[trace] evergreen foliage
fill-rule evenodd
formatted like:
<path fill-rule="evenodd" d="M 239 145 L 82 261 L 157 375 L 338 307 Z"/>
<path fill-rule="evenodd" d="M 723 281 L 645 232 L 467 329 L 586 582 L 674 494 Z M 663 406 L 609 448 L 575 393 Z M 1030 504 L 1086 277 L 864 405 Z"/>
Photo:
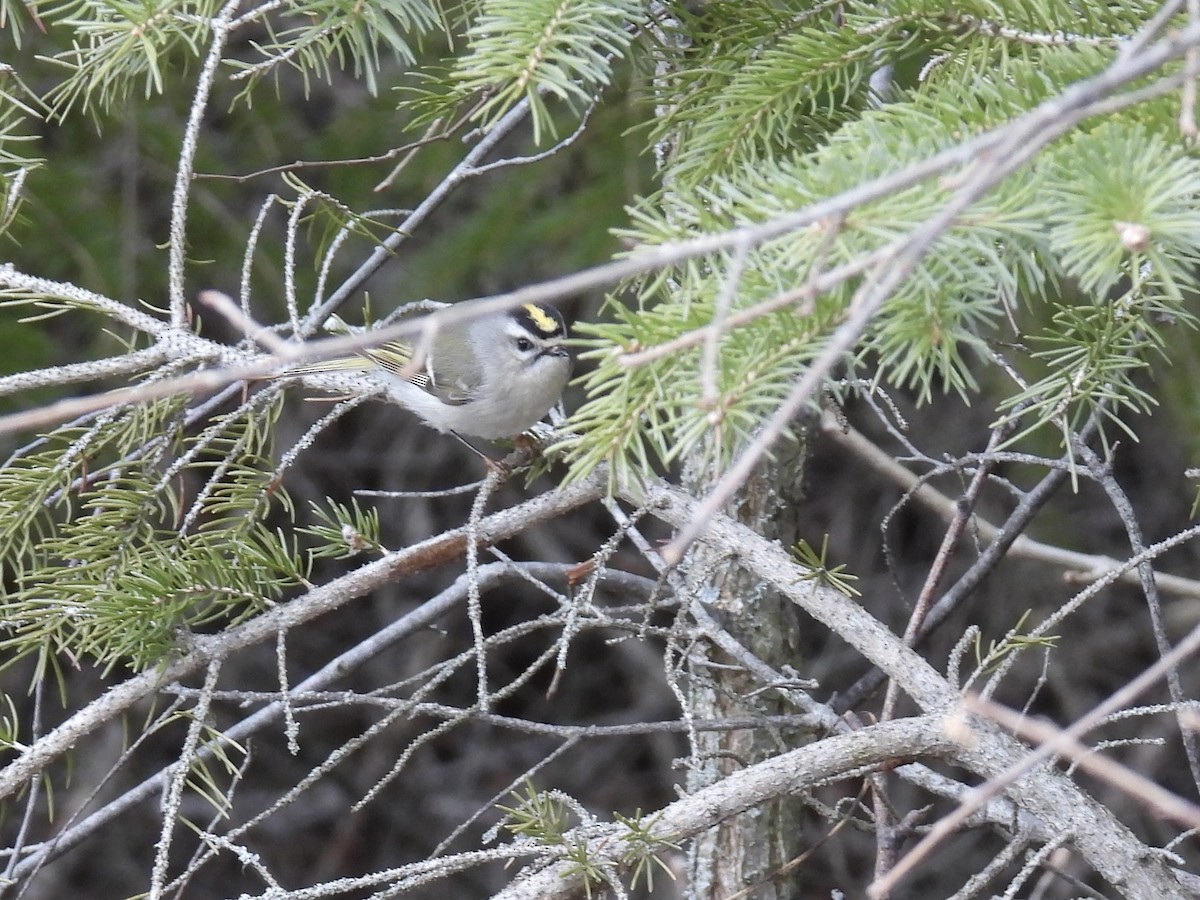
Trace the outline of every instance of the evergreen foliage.
<path fill-rule="evenodd" d="M 1154 4 L 1091 5 L 1081 21 L 1077 3 L 1020 4 L 874 4 L 843 14 L 839 4 L 784 17 L 778 4 L 711 4 L 705 15 L 754 41 L 676 38 L 686 79 L 657 103 L 666 111 L 652 137 L 674 139 L 660 191 L 639 204 L 625 238 L 632 246 L 662 245 L 778 217 L 909 165 L 1023 114 L 1070 83 L 1098 74 L 1119 53 L 1119 41 L 1154 12 Z M 969 400 L 980 392 L 980 371 L 1016 340 L 1032 349 L 1003 352 L 1034 384 L 994 401 L 1001 417 L 1019 409 L 1023 432 L 1078 422 L 1099 408 L 1119 428 L 1125 411 L 1146 410 L 1155 400 L 1133 375 L 1151 365 L 1168 329 L 1196 325 L 1186 303 L 1196 290 L 1197 162 L 1177 131 L 1178 102 L 1171 96 L 1088 122 L 976 204 L 943 235 L 873 320 L 847 369 L 929 401 L 949 390 Z M 954 180 L 922 184 L 857 206 L 843 222 L 821 223 L 754 248 L 743 261 L 730 254 L 693 260 L 630 284 L 638 311 L 627 311 L 625 295 L 613 295 L 610 323 L 583 327 L 596 367 L 586 382 L 592 399 L 573 418 L 579 435 L 566 442 L 577 475 L 607 459 L 627 478 L 657 459 L 668 462 L 706 446 L 718 471 L 749 438 L 841 321 L 859 280 L 782 309 L 773 301 L 811 276 L 881 250 L 926 222 L 951 197 Z M 732 281 L 736 286 L 727 315 L 746 314 L 719 347 L 716 396 L 702 396 L 700 344 L 630 367 L 624 356 L 669 342 L 712 321 Z M 872 97 L 868 76 L 888 64 L 897 72 L 882 104 Z M 1134 245 L 1121 236 L 1129 224 L 1148 236 Z"/>
<path fill-rule="evenodd" d="M 642 5 L 634 0 L 484 0 L 466 33 L 467 51 L 451 70 L 456 89 L 449 95 L 453 103 L 477 102 L 471 118 L 488 128 L 522 98 L 530 103 L 535 140 L 555 131 L 553 116 L 543 97 L 552 96 L 578 110 L 592 103 L 595 92 L 611 82 L 613 62 L 628 46 Z"/>
<path fill-rule="evenodd" d="M 400 101 L 417 122 L 462 108 L 485 132 L 519 102 L 527 102 L 538 139 L 595 102 L 623 56 L 673 55 L 649 102 L 660 112 L 644 135 L 662 153 L 662 189 L 638 202 L 621 237 L 636 247 L 663 245 L 779 217 L 914 163 L 1015 118 L 1068 85 L 1101 72 L 1157 6 L 1147 3 L 1088 5 L 1051 1 L 945 5 L 906 0 L 863 6 L 715 2 L 642 20 L 639 3 L 493 0 L 451 11 L 422 0 L 367 4 L 322 0 L 273 10 L 249 8 L 223 28 L 262 27 L 268 38 L 252 42 L 261 59 L 228 58 L 233 76 L 254 83 L 283 63 L 300 71 L 306 85 L 347 67 L 374 90 L 384 53 L 410 67 L 425 37 L 457 29 L 451 57 L 421 73 L 430 88 Z M 862 382 L 909 390 L 926 403 L 948 390 L 969 401 L 980 394 L 992 360 L 1002 356 L 1025 380 L 989 401 L 1024 434 L 1044 428 L 1062 432 L 1096 412 L 1128 433 L 1125 416 L 1157 403 L 1145 380 L 1171 329 L 1195 327 L 1187 301 L 1196 288 L 1200 165 L 1176 133 L 1176 98 L 1166 95 L 1086 123 L 984 197 L 946 231 L 870 323 L 842 370 Z M 190 439 L 181 430 L 178 407 L 160 403 L 57 431 L 15 456 L 3 472 L 7 562 L 19 573 L 10 591 L 11 649 L 28 652 L 40 640 L 143 667 L 169 647 L 172 627 L 243 617 L 303 579 L 305 563 L 261 523 L 274 490 L 265 437 L 272 413 L 252 407 Z M 838 221 L 820 222 L 741 251 L 727 251 L 655 270 L 612 295 L 605 320 L 577 328 L 594 368 L 582 377 L 588 399 L 574 415 L 564 445 L 576 478 L 605 461 L 623 479 L 699 453 L 719 472 L 774 410 L 842 322 L 861 277 L 849 278 L 816 296 L 779 302 L 808 278 L 882 251 L 935 215 L 954 191 L 953 178 L 880 195 Z M 7 167 L 2 226 L 15 222 L 27 123 L 43 101 L 58 117 L 107 109 L 135 94 L 162 92 L 176 62 L 201 57 L 218 4 L 180 1 L 160 4 L 29 4 L 2 19 L 16 42 L 25 39 L 23 14 L 76 37 L 51 60 L 64 74 L 38 99 L 8 68 L 0 103 L 0 159 Z M 625 356 L 670 343 L 728 315 L 739 317 L 709 357 L 703 340 L 632 366 Z M 211 470 L 210 479 L 188 510 L 172 495 L 171 478 Z M 105 611 L 117 596 L 127 597 L 130 621 L 153 622 L 153 635 L 113 629 Z M 34 297 L 53 312 L 79 308 L 79 301 Z M 337 525 L 316 534 L 337 554 Z M 298 177 L 286 176 L 286 186 L 311 194 Z M 354 205 L 326 198 L 354 220 Z M 871 85 L 887 66 L 892 80 Z M 137 605 L 161 604 L 153 617 Z"/>
<path fill-rule="evenodd" d="M 10 635 L 3 641 L 8 664 L 33 651 L 93 658 L 108 668 L 122 663 L 136 669 L 157 665 L 170 656 L 180 636 L 195 629 L 240 622 L 305 580 L 305 562 L 292 541 L 264 525 L 268 509 L 287 497 L 270 482 L 270 425 L 280 408 L 278 394 L 267 409 L 250 408 L 218 419 L 197 435 L 185 435 L 178 399 L 136 406 L 105 416 L 94 426 L 59 429 L 5 467 L 0 485 L 0 509 L 4 511 L 3 567 L 16 575 L 3 605 Z M 184 506 L 182 481 L 185 470 L 206 480 Z"/>
<path fill-rule="evenodd" d="M 22 68 L 0 61 L 0 239 L 19 244 L 30 171 L 43 163 L 31 135 L 51 124 L 91 117 L 107 123 L 149 97 L 192 108 L 198 140 L 216 115 L 248 115 L 268 91 L 312 94 L 348 75 L 377 95 L 396 91 L 396 146 L 374 149 L 402 166 L 425 147 L 485 141 L 526 109 L 533 146 L 523 164 L 563 150 L 628 81 L 641 98 L 640 150 L 657 161 L 659 184 L 632 203 L 619 236 L 633 261 L 754 226 L 769 225 L 1005 126 L 1119 61 L 1159 3 L 1056 0 L 892 0 L 868 4 L 782 0 L 640 3 L 629 0 L 311 0 L 243 5 L 207 0 L 0 0 L 0 35 L 18 49 Z M 5 666 L 36 656 L 35 678 L 84 659 L 105 672 L 165 668 L 197 633 L 232 627 L 313 586 L 315 563 L 387 553 L 377 510 L 337 500 L 293 508 L 287 481 L 298 456 L 355 404 L 342 402 L 281 451 L 274 444 L 286 387 L 256 382 L 218 395 L 157 390 L 176 377 L 262 362 L 275 342 L 314 334 L 350 241 L 386 257 L 409 239 L 396 209 L 379 210 L 365 187 L 342 191 L 321 173 L 286 171 L 234 230 L 202 178 L 188 130 L 172 200 L 163 202 L 153 239 L 167 245 L 163 296 L 141 303 L 101 296 L 0 264 L 0 303 L 88 335 L 88 352 L 0 380 L 0 397 L 38 389 L 145 387 L 145 398 L 83 413 L 9 448 L 0 473 L 0 648 Z M 1101 440 L 1138 436 L 1131 419 L 1189 391 L 1161 389 L 1170 347 L 1191 344 L 1200 276 L 1200 160 L 1180 124 L 1180 58 L 1120 89 L 1143 92 L 1066 132 L 941 229 L 863 325 L 806 405 L 888 389 L 930 405 L 952 398 L 985 407 L 989 421 L 1010 424 L 1008 446 L 1049 437 L 1067 444 L 1085 421 L 1099 421 Z M 577 384 L 584 396 L 549 454 L 577 481 L 605 466 L 614 485 L 682 465 L 719 479 L 858 314 L 862 293 L 888 276 L 889 253 L 942 214 L 979 158 L 895 190 L 879 190 L 842 213 L 702 254 L 682 252 L 617 286 L 595 320 L 574 326 L 585 365 Z M 507 812 L 513 834 L 534 834 L 593 884 L 616 883 L 612 866 L 592 860 L 553 794 L 529 793 Z M 232 280 L 242 271 L 240 314 L 226 343 L 198 331 L 184 297 L 217 268 Z M 627 865 L 648 876 L 675 838 L 657 836 L 639 814 L 624 821 Z M 803 541 L 796 552 L 818 586 L 857 596 L 857 579 Z M 190 226 L 206 213 L 248 244 L 244 259 L 220 259 Z M 489 234 L 519 224 L 504 196 L 480 213 Z M 253 295 L 251 271 L 266 257 L 271 300 Z M 230 138 L 222 176 L 242 176 L 237 138 Z M 468 653 L 428 679 L 436 686 L 475 659 Z M 0 717 L 0 737 L 17 746 L 16 712 Z M 537 237 L 561 230 L 562 212 L 546 211 Z M 479 651 L 479 713 L 485 708 L 487 665 Z M 477 586 L 469 612 L 478 637 L 484 636 Z M 989 655 L 1039 644 L 1021 637 Z M 565 661 L 575 619 L 568 620 L 560 656 Z M 276 320 L 258 329 L 264 305 Z"/>

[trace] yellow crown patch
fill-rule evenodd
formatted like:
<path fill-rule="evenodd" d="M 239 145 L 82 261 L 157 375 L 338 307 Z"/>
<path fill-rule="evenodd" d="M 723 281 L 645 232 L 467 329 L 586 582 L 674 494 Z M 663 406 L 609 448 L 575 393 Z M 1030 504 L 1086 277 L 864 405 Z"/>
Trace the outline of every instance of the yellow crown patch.
<path fill-rule="evenodd" d="M 558 320 L 542 306 L 532 303 L 523 304 L 523 308 L 538 331 L 543 334 L 553 334 L 560 330 L 560 326 Z"/>

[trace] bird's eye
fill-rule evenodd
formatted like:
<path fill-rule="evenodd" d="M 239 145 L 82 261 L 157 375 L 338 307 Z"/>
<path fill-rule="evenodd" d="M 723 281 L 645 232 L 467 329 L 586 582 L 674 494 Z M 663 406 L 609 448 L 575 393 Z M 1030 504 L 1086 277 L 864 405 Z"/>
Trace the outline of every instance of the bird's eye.
<path fill-rule="evenodd" d="M 518 351 L 524 353 L 531 351 L 534 346 L 532 341 L 524 337 L 520 337 L 515 340 L 515 345 Z"/>

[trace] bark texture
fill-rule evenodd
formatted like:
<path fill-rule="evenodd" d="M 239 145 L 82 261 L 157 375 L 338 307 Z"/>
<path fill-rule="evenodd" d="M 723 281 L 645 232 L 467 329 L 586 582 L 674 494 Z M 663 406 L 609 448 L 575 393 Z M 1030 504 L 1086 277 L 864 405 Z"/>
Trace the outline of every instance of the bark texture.
<path fill-rule="evenodd" d="M 692 845 L 689 862 L 691 897 L 700 900 L 745 896 L 749 900 L 786 900 L 797 895 L 801 887 L 779 872 L 799 853 L 801 807 L 795 798 L 785 796 L 754 807 L 697 836 Z M 690 552 L 686 567 L 690 588 L 729 632 L 748 650 L 775 669 L 803 666 L 797 650 L 798 623 L 796 607 L 784 595 L 744 569 L 737 559 L 700 541 Z M 742 487 L 726 512 L 738 522 L 788 548 L 797 541 L 796 503 L 801 497 L 804 445 L 789 442 Z M 759 713 L 766 715 L 797 712 L 771 690 L 761 691 L 762 683 L 707 643 L 693 650 L 688 700 L 697 719 Z M 696 791 L 807 740 L 802 734 L 765 730 L 699 734 L 696 758 L 688 780 L 689 791 Z M 701 497 L 712 484 L 706 476 L 692 473 L 686 476 L 688 490 Z"/>

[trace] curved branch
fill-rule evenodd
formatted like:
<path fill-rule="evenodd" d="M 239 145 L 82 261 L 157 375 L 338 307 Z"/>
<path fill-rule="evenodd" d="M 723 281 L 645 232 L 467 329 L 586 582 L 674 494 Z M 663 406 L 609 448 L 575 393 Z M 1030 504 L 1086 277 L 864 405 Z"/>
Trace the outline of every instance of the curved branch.
<path fill-rule="evenodd" d="M 959 693 L 920 656 L 859 605 L 837 591 L 816 585 L 782 547 L 727 517 L 718 515 L 706 519 L 700 538 L 736 560 L 744 569 L 777 588 L 817 621 L 821 622 L 894 680 L 926 713 L 944 715 L 961 704 Z M 1044 821 L 1053 831 L 1071 833 L 1074 844 L 1097 872 L 1132 897 L 1188 897 L 1166 865 L 1106 808 L 1057 771 L 1039 767 L 1008 787 L 1009 797 Z M 963 720 L 970 732 L 955 761 L 989 780 L 1020 764 L 1030 752 L 1027 747 L 993 725 L 977 718 L 967 719 L 964 712 Z M 645 487 L 625 486 L 625 499 L 649 509 L 653 515 L 678 528 L 696 522 L 701 512 L 701 503 L 659 482 Z"/>
<path fill-rule="evenodd" d="M 666 806 L 661 812 L 642 821 L 652 822 L 653 840 L 677 842 L 708 829 L 722 821 L 776 797 L 797 792 L 813 786 L 858 775 L 903 758 L 952 756 L 955 748 L 939 716 L 928 716 L 891 721 L 833 737 L 775 756 L 734 773 L 724 779 Z M 494 900 L 567 900 L 578 896 L 583 884 L 576 862 L 559 862 L 516 882 L 494 896 Z M 615 866 L 628 865 L 630 830 L 624 825 L 611 827 L 587 842 L 587 859 L 605 860 Z M 571 833 L 563 837 L 567 847 L 573 844 Z"/>
<path fill-rule="evenodd" d="M 9 796 L 39 774 L 43 768 L 71 749 L 82 737 L 166 684 L 186 677 L 210 662 L 339 608 L 347 602 L 396 579 L 428 570 L 465 554 L 469 530 L 465 527 L 448 531 L 407 548 L 401 549 L 225 632 L 213 635 L 195 636 L 190 647 L 178 659 L 159 670 L 146 671 L 114 687 L 25 750 L 23 754 L 0 771 L 0 797 Z M 537 522 L 546 521 L 599 497 L 603 489 L 603 478 L 594 476 L 562 489 L 541 495 L 523 503 L 481 519 L 473 529 L 480 545 L 486 546 L 513 536 Z"/>

